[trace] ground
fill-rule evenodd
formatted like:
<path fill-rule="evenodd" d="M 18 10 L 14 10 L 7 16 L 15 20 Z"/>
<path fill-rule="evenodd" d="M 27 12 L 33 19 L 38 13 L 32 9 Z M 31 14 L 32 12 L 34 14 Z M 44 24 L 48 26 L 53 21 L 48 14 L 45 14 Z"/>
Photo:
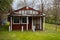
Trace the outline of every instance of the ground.
<path fill-rule="evenodd" d="M 12 32 L 6 31 L 0 31 L 0 40 L 60 40 L 60 26 L 59 24 L 57 29 L 59 30 L 56 30 L 56 28 L 54 24 L 48 24 L 46 23 L 45 31 L 35 31 L 37 32 L 27 31 L 22 32 L 20 31 L 10 31 Z"/>

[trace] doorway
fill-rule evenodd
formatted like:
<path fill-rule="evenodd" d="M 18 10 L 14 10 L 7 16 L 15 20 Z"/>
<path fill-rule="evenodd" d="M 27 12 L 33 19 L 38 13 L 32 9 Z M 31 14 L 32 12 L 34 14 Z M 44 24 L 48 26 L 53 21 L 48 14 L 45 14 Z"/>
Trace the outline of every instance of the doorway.
<path fill-rule="evenodd" d="M 35 30 L 40 30 L 40 17 L 33 17 L 33 26 L 35 26 Z"/>
<path fill-rule="evenodd" d="M 28 29 L 31 30 L 32 28 L 32 17 L 29 17 L 28 20 L 29 20 Z"/>

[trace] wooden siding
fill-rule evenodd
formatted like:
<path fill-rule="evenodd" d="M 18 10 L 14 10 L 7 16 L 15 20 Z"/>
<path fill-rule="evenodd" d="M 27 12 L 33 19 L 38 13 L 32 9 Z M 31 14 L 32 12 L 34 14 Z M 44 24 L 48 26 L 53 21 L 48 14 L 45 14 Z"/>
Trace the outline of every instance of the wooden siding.
<path fill-rule="evenodd" d="M 27 30 L 27 24 L 12 24 L 12 29 L 15 30 L 21 30 L 22 28 L 23 25 L 23 29 L 26 30 Z M 32 18 L 29 17 L 29 19 L 28 30 L 31 30 L 32 28 Z"/>
<path fill-rule="evenodd" d="M 26 30 L 26 24 L 13 24 L 12 27 L 13 30 L 21 30 L 22 28 L 23 25 L 23 29 Z"/>
<path fill-rule="evenodd" d="M 12 30 L 21 30 L 22 28 L 23 25 L 23 29 L 26 30 L 27 30 L 27 24 L 12 24 Z M 29 17 L 29 19 L 28 30 L 32 30 L 32 17 Z M 36 29 L 39 30 L 43 30 L 43 17 L 41 17 L 42 19 L 41 25 L 42 23 L 41 28 L 42 29 L 38 29 L 37 27 L 38 23 L 37 25 L 37 19 L 36 22 Z M 36 18 L 39 19 L 39 17 Z M 34 16 L 34 18 L 35 18 L 35 17 Z"/>

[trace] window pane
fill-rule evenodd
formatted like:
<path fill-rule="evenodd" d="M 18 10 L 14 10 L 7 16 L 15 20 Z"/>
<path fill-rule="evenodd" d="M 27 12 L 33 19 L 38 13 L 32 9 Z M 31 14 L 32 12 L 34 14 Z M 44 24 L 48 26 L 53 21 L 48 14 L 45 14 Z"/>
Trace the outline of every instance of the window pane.
<path fill-rule="evenodd" d="M 18 12 L 13 12 L 16 14 L 18 14 Z"/>
<path fill-rule="evenodd" d="M 21 14 L 21 11 L 19 11 L 19 14 Z"/>
<path fill-rule="evenodd" d="M 22 15 L 25 15 L 25 13 L 23 9 L 22 11 Z"/>
<path fill-rule="evenodd" d="M 32 14 L 32 10 L 29 10 L 29 14 Z"/>
<path fill-rule="evenodd" d="M 22 18 L 22 23 L 27 23 L 27 18 L 25 17 Z"/>
<path fill-rule="evenodd" d="M 19 17 L 13 17 L 13 22 L 15 23 L 19 23 Z"/>
<path fill-rule="evenodd" d="M 36 14 L 36 11 L 33 11 L 33 14 Z"/>
<path fill-rule="evenodd" d="M 27 10 L 27 14 L 30 14 L 30 10 Z"/>
<path fill-rule="evenodd" d="M 27 10 L 25 10 L 25 16 L 27 14 Z"/>

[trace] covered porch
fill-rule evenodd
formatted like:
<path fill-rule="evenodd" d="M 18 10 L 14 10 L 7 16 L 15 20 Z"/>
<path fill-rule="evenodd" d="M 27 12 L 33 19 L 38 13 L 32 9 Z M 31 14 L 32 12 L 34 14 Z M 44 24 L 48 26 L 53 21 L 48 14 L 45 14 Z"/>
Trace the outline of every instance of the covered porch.
<path fill-rule="evenodd" d="M 11 30 L 22 30 L 22 26 L 23 28 L 23 30 L 28 30 L 26 31 L 31 30 L 33 30 L 31 31 L 36 30 L 43 30 L 43 17 L 41 16 L 11 16 L 11 20 L 10 18 L 11 22 Z"/>

